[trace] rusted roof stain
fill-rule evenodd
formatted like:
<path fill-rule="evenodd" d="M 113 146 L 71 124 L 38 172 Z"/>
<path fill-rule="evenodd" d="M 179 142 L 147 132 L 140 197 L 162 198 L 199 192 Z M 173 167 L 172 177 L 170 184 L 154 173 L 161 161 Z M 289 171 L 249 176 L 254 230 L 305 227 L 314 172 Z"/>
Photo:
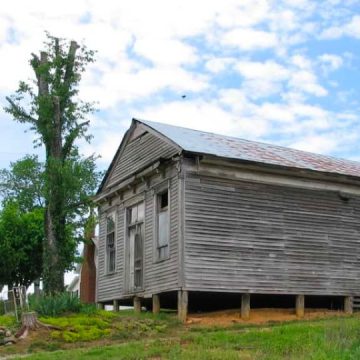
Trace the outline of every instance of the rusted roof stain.
<path fill-rule="evenodd" d="M 251 161 L 260 163 L 318 171 L 360 177 L 360 163 L 355 161 L 347 160 L 308 152 L 280 146 L 253 141 L 201 131 L 155 122 L 142 120 L 138 120 L 171 140 L 184 150 L 190 152 L 213 155 L 215 156 L 234 159 Z"/>

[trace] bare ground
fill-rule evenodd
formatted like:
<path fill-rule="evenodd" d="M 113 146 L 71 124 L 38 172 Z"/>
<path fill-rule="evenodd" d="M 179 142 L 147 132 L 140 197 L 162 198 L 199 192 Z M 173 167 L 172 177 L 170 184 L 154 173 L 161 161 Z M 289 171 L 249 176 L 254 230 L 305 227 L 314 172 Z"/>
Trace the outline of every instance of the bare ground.
<path fill-rule="evenodd" d="M 189 314 L 187 321 L 187 325 L 196 324 L 209 326 L 214 326 L 218 325 L 223 326 L 227 326 L 235 323 L 252 324 L 263 324 L 271 322 L 281 322 L 298 320 L 294 309 L 284 309 L 263 308 L 259 309 L 252 309 L 250 313 L 250 320 L 242 320 L 240 316 L 240 312 L 238 309 L 195 314 Z M 306 309 L 305 316 L 300 320 L 306 320 L 331 317 L 344 315 L 344 312 L 336 310 L 318 309 Z"/>

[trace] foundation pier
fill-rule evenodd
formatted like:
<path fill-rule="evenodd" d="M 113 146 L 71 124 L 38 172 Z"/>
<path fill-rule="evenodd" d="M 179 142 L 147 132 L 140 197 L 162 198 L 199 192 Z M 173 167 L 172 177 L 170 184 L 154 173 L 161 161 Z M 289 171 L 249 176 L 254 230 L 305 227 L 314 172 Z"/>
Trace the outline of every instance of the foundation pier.
<path fill-rule="evenodd" d="M 304 317 L 305 309 L 305 299 L 304 295 L 296 295 L 296 315 L 298 318 L 302 318 Z"/>
<path fill-rule="evenodd" d="M 179 290 L 178 293 L 178 319 L 183 323 L 185 323 L 187 318 L 188 310 L 188 291 L 183 290 Z"/>
<path fill-rule="evenodd" d="M 353 297 L 351 296 L 346 296 L 344 299 L 344 310 L 346 314 L 352 314 L 353 312 Z"/>
<path fill-rule="evenodd" d="M 114 312 L 118 312 L 119 310 L 119 301 L 117 300 L 113 300 L 113 310 Z"/>
<path fill-rule="evenodd" d="M 134 312 L 137 313 L 141 313 L 141 299 L 138 297 L 136 295 L 133 299 Z"/>
<path fill-rule="evenodd" d="M 242 294 L 241 301 L 241 318 L 245 320 L 248 320 L 250 317 L 250 294 L 248 293 L 244 293 L 246 294 Z"/>
<path fill-rule="evenodd" d="M 154 294 L 152 297 L 152 311 L 154 314 L 158 314 L 160 311 L 160 296 L 158 294 Z"/>

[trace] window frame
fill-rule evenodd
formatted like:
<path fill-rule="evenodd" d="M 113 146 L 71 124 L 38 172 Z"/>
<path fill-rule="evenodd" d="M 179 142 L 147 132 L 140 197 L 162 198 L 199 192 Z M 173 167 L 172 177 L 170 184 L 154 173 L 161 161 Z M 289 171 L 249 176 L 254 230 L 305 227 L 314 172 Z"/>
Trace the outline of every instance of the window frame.
<path fill-rule="evenodd" d="M 115 273 L 116 273 L 117 263 L 116 265 L 117 244 L 116 234 L 117 226 L 116 215 L 116 211 L 112 211 L 114 212 L 109 213 L 106 215 L 105 228 L 105 274 L 107 275 L 111 275 Z M 114 267 L 111 271 L 109 267 L 110 265 L 110 251 L 108 242 L 109 242 L 108 236 L 113 233 L 114 237 L 113 241 L 114 241 L 112 252 L 114 253 Z M 114 223 L 114 227 L 112 231 L 108 231 L 108 219 L 111 217 Z"/>
<path fill-rule="evenodd" d="M 126 278 L 125 279 L 126 288 L 129 293 L 135 293 L 143 291 L 144 287 L 145 269 L 145 229 L 146 211 L 146 207 L 145 198 L 136 198 L 135 201 L 129 202 L 125 208 L 125 250 L 125 262 L 126 270 L 124 273 Z M 130 261 L 131 259 L 130 251 L 131 253 L 130 244 L 130 233 L 131 229 L 136 229 L 140 226 L 142 226 L 142 230 L 140 234 L 142 243 L 142 270 L 141 283 L 139 286 L 135 286 L 135 268 L 134 271 L 134 283 L 131 287 L 130 278 L 131 273 L 130 269 L 131 265 Z M 135 207 L 139 207 L 141 203 L 143 206 L 143 219 L 139 221 L 138 218 L 134 223 L 131 219 L 131 209 Z M 135 255 L 135 247 L 134 249 L 134 257 Z"/>
<path fill-rule="evenodd" d="M 171 197 L 170 188 L 169 184 L 165 184 L 167 185 L 157 189 L 154 194 L 154 242 L 153 257 L 154 263 L 159 263 L 168 260 L 170 257 L 171 228 L 171 200 L 170 202 Z M 161 195 L 167 192 L 168 198 L 167 212 L 168 216 L 167 245 L 159 246 L 159 220 Z M 160 249 L 166 247 L 167 247 L 167 251 L 166 256 L 160 257 Z"/>

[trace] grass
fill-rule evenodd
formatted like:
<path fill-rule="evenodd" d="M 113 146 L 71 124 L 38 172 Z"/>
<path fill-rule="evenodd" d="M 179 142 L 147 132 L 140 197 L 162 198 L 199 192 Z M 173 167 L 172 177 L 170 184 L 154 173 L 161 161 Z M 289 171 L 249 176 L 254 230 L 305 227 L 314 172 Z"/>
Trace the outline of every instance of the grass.
<path fill-rule="evenodd" d="M 81 359 L 188 359 L 194 360 L 211 359 L 246 359 L 267 360 L 288 359 L 351 360 L 360 359 L 360 315 L 338 317 L 331 319 L 261 325 L 238 324 L 223 328 L 217 327 L 183 326 L 178 323 L 174 315 L 164 314 L 157 316 L 148 313 L 137 315 L 127 311 L 116 314 L 110 312 L 98 311 L 90 315 L 82 314 L 73 314 L 68 316 L 40 318 L 44 322 L 62 327 L 60 332 L 52 331 L 47 333 L 48 338 L 44 338 L 44 334 L 32 340 L 28 347 L 23 349 L 26 353 L 34 352 L 27 359 L 35 360 L 50 359 L 76 360 Z M 0 349 L 0 359 L 2 354 Z"/>
<path fill-rule="evenodd" d="M 3 326 L 7 328 L 12 328 L 16 326 L 16 320 L 15 316 L 11 315 L 0 315 L 0 326 Z"/>

